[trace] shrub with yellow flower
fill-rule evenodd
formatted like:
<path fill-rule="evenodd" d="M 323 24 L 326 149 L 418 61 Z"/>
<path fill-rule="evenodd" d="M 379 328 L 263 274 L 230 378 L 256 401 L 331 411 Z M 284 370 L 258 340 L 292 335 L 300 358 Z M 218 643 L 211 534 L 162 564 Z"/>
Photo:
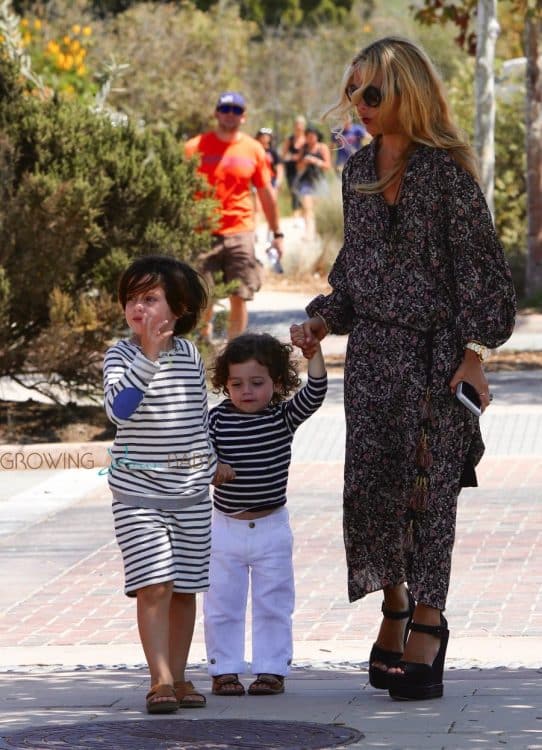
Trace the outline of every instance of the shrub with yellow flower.
<path fill-rule="evenodd" d="M 23 17 L 19 23 L 20 42 L 31 59 L 33 71 L 43 79 L 44 83 L 60 95 L 69 98 L 76 96 L 90 98 L 94 96 L 98 87 L 85 63 L 92 30 L 89 25 L 73 24 L 69 30 L 57 35 L 47 21 L 37 17 Z"/>

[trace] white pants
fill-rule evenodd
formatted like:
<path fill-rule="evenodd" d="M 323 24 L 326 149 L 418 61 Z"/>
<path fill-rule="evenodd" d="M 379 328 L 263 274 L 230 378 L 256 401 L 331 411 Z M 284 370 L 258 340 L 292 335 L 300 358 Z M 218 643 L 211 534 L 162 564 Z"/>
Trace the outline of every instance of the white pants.
<path fill-rule="evenodd" d="M 204 596 L 204 625 L 209 675 L 249 672 L 287 675 L 292 658 L 292 618 L 295 596 L 292 556 L 293 540 L 287 508 L 282 507 L 270 515 L 250 521 L 232 518 L 215 510 L 213 514 L 211 557 L 209 577 L 209 589 Z M 252 664 L 245 663 L 245 626 L 249 579 L 250 574 L 252 605 Z"/>

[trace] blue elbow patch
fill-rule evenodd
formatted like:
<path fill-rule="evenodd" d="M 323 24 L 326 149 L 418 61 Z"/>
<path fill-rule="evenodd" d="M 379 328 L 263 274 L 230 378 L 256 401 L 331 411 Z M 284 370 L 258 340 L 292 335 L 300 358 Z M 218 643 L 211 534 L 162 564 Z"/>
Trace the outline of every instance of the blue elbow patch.
<path fill-rule="evenodd" d="M 126 388 L 116 396 L 113 402 L 112 410 L 114 416 L 120 419 L 126 419 L 130 417 L 137 408 L 144 396 L 143 392 L 135 388 Z"/>

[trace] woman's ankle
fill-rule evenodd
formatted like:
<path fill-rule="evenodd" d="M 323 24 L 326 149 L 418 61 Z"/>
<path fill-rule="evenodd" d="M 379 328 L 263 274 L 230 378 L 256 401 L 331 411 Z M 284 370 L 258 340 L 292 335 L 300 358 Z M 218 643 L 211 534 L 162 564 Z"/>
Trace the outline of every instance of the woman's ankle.
<path fill-rule="evenodd" d="M 421 603 L 418 603 L 415 608 L 413 618 L 413 622 L 418 622 L 416 623 L 432 626 L 439 626 L 441 623 L 441 610 Z"/>
<path fill-rule="evenodd" d="M 437 654 L 440 647 L 440 634 L 434 634 L 410 630 L 403 655 L 403 660 L 418 663 L 432 664 Z M 413 623 L 416 623 L 436 627 L 440 626 L 441 622 L 441 611 L 437 609 L 423 605 L 417 605 L 413 618 Z"/>
<path fill-rule="evenodd" d="M 385 607 L 393 611 L 399 612 L 408 610 L 409 604 L 408 590 L 405 584 L 400 584 L 395 586 L 385 587 L 383 590 Z"/>
<path fill-rule="evenodd" d="M 161 684 L 173 685 L 174 683 L 173 676 L 169 673 L 160 673 L 156 672 L 156 673 L 150 675 L 150 681 L 151 687 L 156 685 Z"/>

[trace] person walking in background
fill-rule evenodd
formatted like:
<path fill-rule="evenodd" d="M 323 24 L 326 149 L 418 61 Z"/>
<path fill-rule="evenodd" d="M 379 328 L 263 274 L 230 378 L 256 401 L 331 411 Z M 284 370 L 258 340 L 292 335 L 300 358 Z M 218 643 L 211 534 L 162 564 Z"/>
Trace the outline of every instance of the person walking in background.
<path fill-rule="evenodd" d="M 275 192 L 271 184 L 271 175 L 264 149 L 257 141 L 240 130 L 246 119 L 246 105 L 244 97 L 239 92 L 224 92 L 219 97 L 215 107 L 216 128 L 212 131 L 196 136 L 185 143 L 185 156 L 199 158 L 198 170 L 208 180 L 220 205 L 220 222 L 215 234 L 211 251 L 198 259 L 199 267 L 211 284 L 216 273 L 221 272 L 225 283 L 238 282 L 229 297 L 230 309 L 227 338 L 231 339 L 246 329 L 248 322 L 247 300 L 251 300 L 260 287 L 260 272 L 255 253 L 255 221 L 251 185 L 255 187 L 259 201 L 273 236 L 273 245 L 281 257 L 283 249 L 283 236 L 279 227 L 279 215 Z M 212 327 L 212 304 L 204 314 L 204 326 L 201 333 L 204 338 L 210 339 Z"/>
<path fill-rule="evenodd" d="M 515 300 L 511 274 L 478 181 L 474 154 L 452 119 L 442 83 L 425 51 L 406 39 L 387 37 L 374 42 L 354 57 L 342 81 L 340 99 L 330 113 L 341 117 L 352 106 L 374 140 L 348 159 L 343 171 L 344 243 L 329 275 L 331 294 L 318 296 L 306 307 L 309 318 L 291 337 L 308 357 L 326 333 L 349 334 L 345 372 L 346 452 L 344 472 L 344 531 L 350 601 L 358 600 L 370 592 L 384 590 L 383 619 L 369 662 L 369 682 L 398 699 L 427 699 L 443 695 L 443 670 L 449 631 L 443 614 L 446 604 L 455 531 L 457 499 L 462 486 L 476 486 L 475 467 L 484 450 L 478 418 L 453 396 L 461 380 L 472 385 L 483 412 L 491 400 L 483 365 L 488 349 L 501 345 L 513 333 Z"/>
<path fill-rule="evenodd" d="M 238 674 L 246 671 L 245 652 L 245 625 L 249 577 L 251 584 L 252 608 L 252 672 L 256 677 L 247 690 L 252 695 L 270 695 L 284 692 L 284 678 L 288 674 L 292 657 L 292 616 L 294 605 L 293 543 L 286 503 L 286 491 L 292 443 L 296 429 L 321 406 L 327 389 L 327 377 L 320 346 L 314 346 L 308 362 L 308 383 L 289 400 L 289 395 L 299 384 L 296 365 L 291 359 L 292 347 L 267 334 L 246 333 L 230 342 L 217 358 L 212 377 L 214 389 L 228 397 L 210 412 L 210 434 L 219 459 L 215 482 L 210 579 L 210 586 L 204 600 L 204 624 L 207 658 L 215 695 L 240 696 L 246 692 Z"/>
<path fill-rule="evenodd" d="M 265 151 L 268 164 L 271 174 L 271 184 L 274 190 L 276 199 L 278 200 L 278 192 L 284 178 L 284 166 L 280 157 L 274 146 L 272 128 L 262 127 L 256 132 L 255 139 L 260 142 Z M 258 224 L 263 211 L 255 188 L 253 188 L 253 192 L 255 200 L 256 224 Z"/>
<path fill-rule="evenodd" d="M 332 134 L 332 139 L 335 146 L 335 168 L 338 173 L 341 173 L 345 163 L 351 155 L 360 149 L 367 134 L 365 127 L 361 124 L 353 121 L 351 114 L 349 112 L 345 117 L 341 129 L 334 130 Z"/>
<path fill-rule="evenodd" d="M 121 275 L 118 294 L 132 335 L 107 349 L 104 362 L 105 413 L 117 427 L 107 479 L 113 496 L 113 510 L 116 538 L 123 556 L 126 595 L 137 598 L 137 619 L 140 638 L 149 667 L 151 688 L 145 701 L 148 713 L 172 713 L 180 706 L 188 708 L 205 706 L 205 699 L 184 676 L 195 622 L 196 594 L 207 589 L 210 547 L 211 502 L 209 488 L 215 474 L 216 456 L 209 438 L 206 382 L 203 364 L 194 343 L 183 337 L 194 329 L 208 299 L 203 279 L 187 264 L 167 256 L 148 256 L 136 259 Z"/>
<path fill-rule="evenodd" d="M 294 121 L 294 131 L 284 141 L 282 145 L 280 155 L 284 163 L 286 180 L 290 191 L 293 216 L 297 217 L 301 215 L 301 203 L 298 195 L 294 188 L 297 175 L 297 161 L 299 160 L 305 141 L 306 118 L 302 115 L 298 115 Z"/>
<path fill-rule="evenodd" d="M 257 132 L 255 137 L 261 144 L 264 148 L 271 173 L 271 184 L 277 194 L 284 177 L 284 166 L 280 157 L 274 145 L 273 132 L 272 128 L 262 127 Z"/>
<path fill-rule="evenodd" d="M 311 125 L 306 128 L 306 140 L 297 163 L 297 175 L 294 188 L 299 197 L 305 229 L 304 239 L 311 241 L 315 239 L 316 234 L 315 225 L 315 202 L 319 193 L 321 194 L 326 191 L 325 172 L 332 167 L 330 149 L 322 140 L 321 132 L 315 127 Z"/>

